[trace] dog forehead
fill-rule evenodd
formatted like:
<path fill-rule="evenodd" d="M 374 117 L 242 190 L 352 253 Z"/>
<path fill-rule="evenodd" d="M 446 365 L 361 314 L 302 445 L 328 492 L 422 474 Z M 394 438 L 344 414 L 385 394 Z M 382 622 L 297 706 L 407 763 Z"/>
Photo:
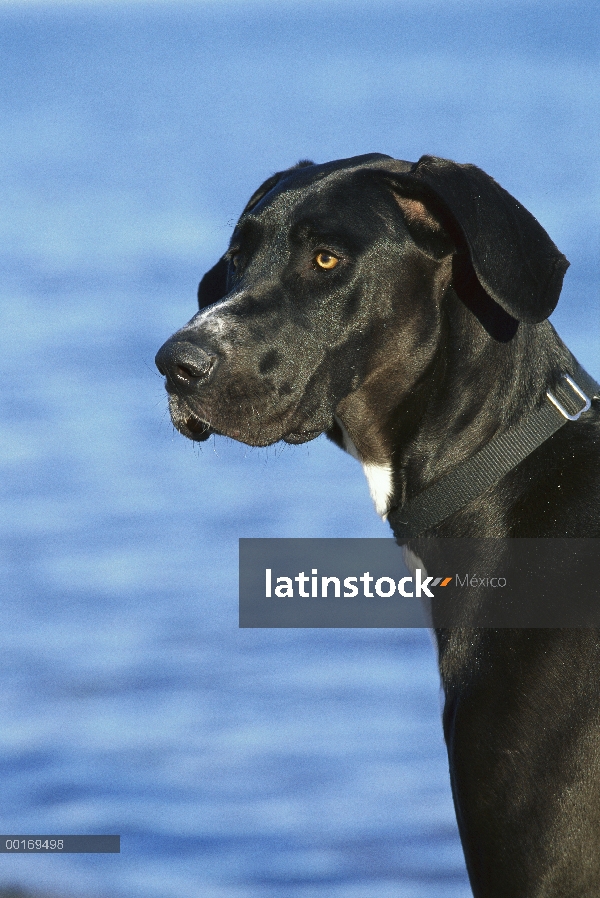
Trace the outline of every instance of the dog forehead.
<path fill-rule="evenodd" d="M 294 222 L 307 216 L 317 220 L 321 215 L 329 224 L 335 226 L 335 219 L 339 218 L 350 225 L 350 219 L 356 217 L 359 222 L 366 209 L 362 202 L 380 187 L 368 177 L 370 173 L 385 170 L 410 169 L 411 163 L 400 162 L 382 154 L 370 154 L 318 165 L 313 164 L 290 170 L 253 206 L 239 220 L 236 228 L 237 232 L 250 222 L 274 225 L 279 229 L 290 227 Z"/>

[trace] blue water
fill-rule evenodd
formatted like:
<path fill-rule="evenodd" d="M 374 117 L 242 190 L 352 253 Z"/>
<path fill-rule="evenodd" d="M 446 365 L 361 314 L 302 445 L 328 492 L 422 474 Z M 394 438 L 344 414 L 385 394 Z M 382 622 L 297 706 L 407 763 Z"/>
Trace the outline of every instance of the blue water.
<path fill-rule="evenodd" d="M 347 2 L 72 6 L 0 5 L 0 113 L 3 124 L 0 233 L 2 517 L 0 731 L 0 833 L 122 833 L 121 855 L 44 857 L 0 856 L 0 884 L 12 883 L 71 896 L 151 898 L 466 898 L 469 894 L 448 785 L 433 651 L 425 631 L 238 631 L 237 626 L 237 539 L 241 536 L 385 536 L 356 463 L 322 439 L 302 447 L 253 450 L 218 438 L 196 448 L 173 431 L 153 357 L 161 342 L 193 314 L 196 281 L 225 247 L 232 223 L 252 191 L 268 174 L 301 158 L 328 159 L 376 150 L 412 160 L 426 152 L 478 163 L 534 212 L 572 262 L 554 322 L 585 366 L 600 376 L 599 118 L 598 6 L 590 2 L 370 2 L 362 6 Z"/>

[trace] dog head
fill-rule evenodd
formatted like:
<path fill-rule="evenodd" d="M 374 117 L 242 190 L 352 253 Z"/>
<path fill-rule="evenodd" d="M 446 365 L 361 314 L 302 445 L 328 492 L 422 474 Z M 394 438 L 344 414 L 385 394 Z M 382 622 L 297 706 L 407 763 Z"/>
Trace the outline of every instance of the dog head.
<path fill-rule="evenodd" d="M 301 444 L 332 428 L 339 405 L 393 375 L 398 391 L 408 393 L 432 363 L 443 324 L 443 297 L 451 286 L 495 338 L 510 340 L 519 322 L 540 322 L 548 316 L 557 302 L 567 263 L 538 222 L 516 200 L 478 168 L 425 156 L 415 165 L 375 154 L 319 165 L 303 162 L 268 179 L 249 200 L 235 229 L 227 252 L 201 281 L 198 293 L 200 311 L 159 350 L 155 363 L 165 377 L 173 423 L 187 438 L 204 440 L 214 431 L 251 445 L 264 446 L 280 440 Z"/>

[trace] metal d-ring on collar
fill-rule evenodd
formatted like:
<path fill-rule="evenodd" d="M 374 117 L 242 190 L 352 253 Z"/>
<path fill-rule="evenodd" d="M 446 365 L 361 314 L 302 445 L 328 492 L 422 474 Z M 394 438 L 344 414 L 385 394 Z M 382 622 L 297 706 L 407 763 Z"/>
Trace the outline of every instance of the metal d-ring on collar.
<path fill-rule="evenodd" d="M 563 377 L 572 389 L 584 402 L 584 406 L 574 415 L 569 414 L 562 404 L 558 400 L 554 394 L 548 389 L 546 393 L 547 398 L 553 403 L 558 410 L 567 420 L 572 421 L 578 420 L 580 416 L 591 408 L 591 400 L 567 373 L 563 373 Z"/>
<path fill-rule="evenodd" d="M 545 395 L 546 401 L 518 424 L 493 439 L 473 456 L 462 463 L 405 504 L 390 511 L 388 519 L 397 540 L 404 540 L 417 537 L 463 507 L 501 479 L 505 475 L 569 421 L 576 421 L 591 408 L 592 400 L 600 398 L 600 385 L 575 362 L 578 384 L 571 375 L 565 372 L 559 384 L 564 380 L 576 398 L 584 404 L 574 413 L 569 412 L 549 388 Z"/>

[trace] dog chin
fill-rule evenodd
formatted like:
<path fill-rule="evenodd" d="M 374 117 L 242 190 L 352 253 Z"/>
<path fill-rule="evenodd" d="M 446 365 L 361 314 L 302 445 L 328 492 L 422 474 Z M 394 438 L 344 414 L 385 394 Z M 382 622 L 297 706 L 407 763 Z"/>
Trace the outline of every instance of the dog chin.
<path fill-rule="evenodd" d="M 296 445 L 314 440 L 324 432 L 321 428 L 317 430 L 313 430 L 295 433 L 290 433 L 283 437 L 283 441 L 289 444 Z"/>
<path fill-rule="evenodd" d="M 277 425 L 258 430 L 253 433 L 239 429 L 233 426 L 227 426 L 218 430 L 207 421 L 194 412 L 184 403 L 171 396 L 169 404 L 172 422 L 176 429 L 185 437 L 196 442 L 206 441 L 213 434 L 225 436 L 247 445 L 258 447 L 265 447 L 281 441 L 294 445 L 305 443 L 313 440 L 323 433 L 326 428 L 322 427 L 288 432 L 283 434 Z"/>
<path fill-rule="evenodd" d="M 246 445 L 257 447 L 265 447 L 281 441 L 294 445 L 298 445 L 316 439 L 323 431 L 317 430 L 293 433 L 280 437 L 269 435 L 252 437 L 247 435 L 243 438 L 238 430 L 228 433 L 224 431 L 218 431 L 208 424 L 200 421 L 191 423 L 189 418 L 185 423 L 176 425 L 178 430 L 189 439 L 196 441 L 205 441 L 212 434 L 227 436 Z"/>

